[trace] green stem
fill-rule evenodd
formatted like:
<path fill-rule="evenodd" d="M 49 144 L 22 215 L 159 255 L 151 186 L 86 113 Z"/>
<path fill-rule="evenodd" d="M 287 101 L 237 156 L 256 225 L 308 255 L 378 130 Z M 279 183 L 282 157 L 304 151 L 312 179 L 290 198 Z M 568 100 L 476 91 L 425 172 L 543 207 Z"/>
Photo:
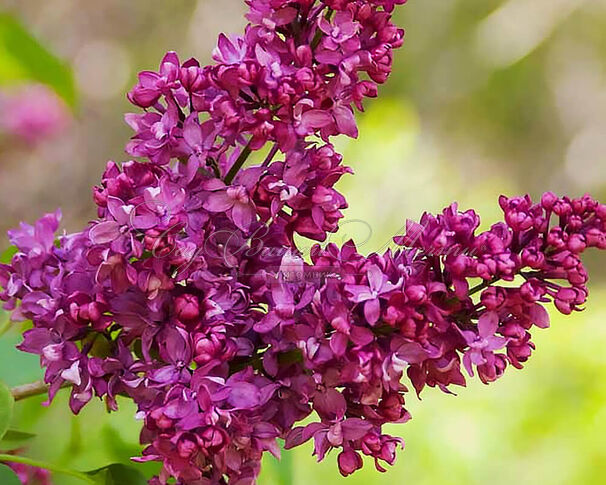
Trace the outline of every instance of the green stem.
<path fill-rule="evenodd" d="M 6 454 L 0 454 L 0 462 L 6 462 L 18 463 L 38 468 L 45 469 L 52 472 L 77 478 L 87 483 L 93 484 L 97 483 L 93 478 L 84 473 L 43 462 L 38 461 L 25 457 Z"/>
<path fill-rule="evenodd" d="M 480 291 L 497 282 L 501 279 L 499 278 L 494 278 L 492 279 L 484 282 L 471 289 L 470 288 L 469 294 L 470 296 Z"/>
<path fill-rule="evenodd" d="M 271 149 L 266 158 L 262 164 L 263 167 L 268 167 L 271 162 L 276 154 L 278 150 L 278 146 L 277 142 L 276 142 Z"/>
<path fill-rule="evenodd" d="M 252 151 L 250 147 L 250 141 L 244 148 L 237 159 L 234 163 L 225 177 L 224 181 L 228 186 L 232 182 L 238 172 Z"/>

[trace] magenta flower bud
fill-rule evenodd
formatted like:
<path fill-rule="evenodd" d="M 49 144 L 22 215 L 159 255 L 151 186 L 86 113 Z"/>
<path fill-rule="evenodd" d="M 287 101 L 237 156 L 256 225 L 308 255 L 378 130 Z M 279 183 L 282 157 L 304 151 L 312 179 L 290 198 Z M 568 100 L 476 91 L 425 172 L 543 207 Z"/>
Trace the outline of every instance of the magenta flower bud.
<path fill-rule="evenodd" d="M 531 341 L 526 343 L 519 344 L 512 343 L 508 344 L 507 349 L 507 354 L 513 365 L 517 368 L 522 368 L 521 363 L 526 362 L 531 356 L 532 352 L 534 349 L 534 345 Z"/>
<path fill-rule="evenodd" d="M 207 83 L 204 75 L 199 63 L 196 59 L 191 58 L 181 66 L 179 77 L 182 85 L 188 92 L 196 92 L 202 90 Z"/>
<path fill-rule="evenodd" d="M 172 428 L 173 424 L 173 421 L 165 415 L 163 409 L 159 408 L 155 408 L 150 414 L 150 416 L 154 421 L 155 426 L 162 430 L 166 430 Z"/>
<path fill-rule="evenodd" d="M 507 357 L 501 354 L 489 354 L 485 364 L 478 365 L 478 375 L 481 381 L 486 384 L 486 383 L 493 382 L 502 376 L 507 366 Z"/>
<path fill-rule="evenodd" d="M 177 444 L 177 450 L 180 457 L 184 459 L 191 459 L 196 453 L 198 449 L 198 445 L 193 436 L 182 436 L 179 440 Z"/>
<path fill-rule="evenodd" d="M 452 258 L 448 258 L 446 263 L 450 271 L 455 275 L 459 276 L 464 275 L 468 267 L 468 262 L 469 258 L 463 254 L 458 254 Z"/>
<path fill-rule="evenodd" d="M 417 303 L 421 303 L 426 300 L 427 296 L 427 292 L 426 288 L 422 285 L 413 285 L 406 288 L 405 291 L 407 297 L 413 302 Z"/>
<path fill-rule="evenodd" d="M 523 231 L 528 229 L 532 227 L 533 221 L 530 216 L 523 212 L 508 212 L 505 216 L 507 222 L 514 231 Z"/>
<path fill-rule="evenodd" d="M 554 302 L 559 311 L 564 314 L 569 314 L 573 311 L 575 303 L 577 299 L 577 291 L 572 288 L 560 288 L 557 293 Z"/>
<path fill-rule="evenodd" d="M 408 412 L 404 407 L 404 398 L 399 394 L 392 393 L 381 400 L 377 411 L 389 421 L 396 423 L 408 421 L 411 418 Z"/>
<path fill-rule="evenodd" d="M 213 331 L 212 333 L 206 334 L 202 333 L 198 334 L 194 337 L 194 359 L 198 364 L 202 365 L 216 359 L 223 361 L 228 361 L 235 355 L 238 349 L 236 344 L 232 339 L 228 339 L 224 333 L 220 331 Z"/>
<path fill-rule="evenodd" d="M 184 294 L 177 297 L 174 302 L 174 310 L 178 319 L 184 323 L 191 323 L 200 317 L 200 309 L 198 297 L 191 294 Z"/>
<path fill-rule="evenodd" d="M 547 192 L 542 195 L 541 202 L 543 208 L 551 211 L 558 200 L 558 197 L 552 192 Z"/>
<path fill-rule="evenodd" d="M 561 227 L 558 226 L 551 228 L 547 238 L 547 243 L 557 249 L 561 249 L 566 247 L 568 237 Z"/>
<path fill-rule="evenodd" d="M 338 457 L 338 464 L 340 472 L 344 477 L 349 476 L 357 470 L 362 468 L 363 464 L 362 458 L 355 450 L 350 449 L 340 453 Z"/>
<path fill-rule="evenodd" d="M 571 206 L 573 214 L 581 215 L 587 210 L 593 210 L 594 206 L 594 202 L 591 197 L 586 194 L 584 197 L 576 198 L 570 201 Z"/>
<path fill-rule="evenodd" d="M 146 231 L 143 241 L 145 249 L 151 252 L 156 258 L 166 258 L 173 253 L 175 243 L 174 236 L 166 232 L 168 231 L 162 231 L 155 229 L 150 229 Z"/>
<path fill-rule="evenodd" d="M 522 250 L 521 260 L 524 265 L 534 269 L 540 269 L 544 267 L 545 261 L 545 256 L 543 252 L 538 249 L 534 247 L 529 247 Z"/>
<path fill-rule="evenodd" d="M 93 199 L 95 203 L 98 207 L 106 207 L 107 205 L 107 191 L 102 188 L 98 187 L 94 187 L 93 190 Z"/>
<path fill-rule="evenodd" d="M 228 441 L 227 437 L 222 429 L 215 427 L 211 426 L 204 429 L 200 435 L 200 438 L 204 444 L 204 448 L 207 452 L 212 454 L 221 452 L 226 445 Z"/>
<path fill-rule="evenodd" d="M 393 465 L 396 459 L 396 449 L 398 443 L 402 444 L 403 442 L 401 440 L 392 438 L 386 435 L 382 436 L 382 442 L 381 451 L 378 457 L 382 460 L 391 465 Z"/>
<path fill-rule="evenodd" d="M 528 302 L 535 302 L 540 300 L 544 296 L 545 292 L 545 288 L 541 285 L 533 281 L 527 281 L 521 286 L 520 291 L 521 296 Z"/>
<path fill-rule="evenodd" d="M 581 253 L 587 248 L 586 239 L 583 235 L 579 234 L 573 234 L 569 238 L 567 246 L 572 253 L 579 254 Z"/>
<path fill-rule="evenodd" d="M 505 302 L 506 296 L 504 288 L 489 287 L 481 293 L 481 303 L 485 306 L 487 310 L 492 311 L 499 309 Z"/>
<path fill-rule="evenodd" d="M 101 305 L 97 302 L 91 302 L 88 306 L 87 311 L 88 309 L 88 316 L 90 320 L 94 322 L 100 320 L 103 312 L 104 310 Z"/>
<path fill-rule="evenodd" d="M 567 230 L 570 231 L 574 232 L 579 231 L 583 228 L 584 224 L 584 222 L 583 217 L 579 215 L 574 214 L 569 216 L 566 220 Z"/>
<path fill-rule="evenodd" d="M 195 348 L 195 355 L 194 360 L 199 364 L 203 364 L 209 362 L 214 359 L 217 354 L 219 353 L 221 346 L 218 342 L 211 338 L 206 338 L 208 337 L 204 336 L 196 341 Z"/>
<path fill-rule="evenodd" d="M 310 66 L 312 62 L 313 55 L 311 47 L 308 45 L 301 45 L 297 47 L 296 52 L 297 61 L 303 66 Z"/>
<path fill-rule="evenodd" d="M 585 235 L 587 242 L 588 247 L 596 247 L 599 249 L 606 249 L 606 235 L 601 231 L 597 228 L 590 228 Z"/>
<path fill-rule="evenodd" d="M 568 271 L 566 276 L 569 282 L 573 285 L 578 286 L 582 286 L 586 284 L 589 278 L 587 273 L 584 267 L 580 263 L 578 266 Z"/>
<path fill-rule="evenodd" d="M 375 432 L 370 432 L 365 435 L 362 439 L 362 450 L 365 455 L 374 456 L 380 453 L 382 445 L 380 436 Z"/>
<path fill-rule="evenodd" d="M 561 217 L 565 217 L 571 214 L 572 214 L 573 210 L 571 204 L 565 200 L 564 200 L 559 199 L 554 205 L 553 209 L 555 213 L 556 214 Z"/>
<path fill-rule="evenodd" d="M 508 345 L 510 345 L 512 341 L 519 341 L 523 339 L 527 335 L 527 331 L 520 323 L 516 322 L 509 322 L 499 327 L 499 332 L 505 337 L 510 339 Z"/>

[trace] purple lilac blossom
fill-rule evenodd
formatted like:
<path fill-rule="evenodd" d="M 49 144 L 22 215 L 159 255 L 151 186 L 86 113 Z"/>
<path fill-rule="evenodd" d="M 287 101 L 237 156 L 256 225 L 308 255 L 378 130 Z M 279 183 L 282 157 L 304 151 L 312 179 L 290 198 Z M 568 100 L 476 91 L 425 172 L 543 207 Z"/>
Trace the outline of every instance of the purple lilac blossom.
<path fill-rule="evenodd" d="M 70 118 L 69 110 L 63 101 L 48 87 L 38 84 L 22 85 L 17 88 L 0 92 L 0 133 L 14 137 L 26 143 L 35 144 L 59 134 L 66 128 Z"/>
<path fill-rule="evenodd" d="M 391 23 L 390 11 L 404 0 L 249 0 L 249 23 L 242 37 L 219 36 L 214 65 L 201 67 L 195 59 L 182 63 L 174 52 L 166 55 L 158 72 L 143 72 L 128 98 L 145 112 L 126 117 L 136 132 L 126 151 L 148 161 L 108 162 L 100 184 L 92 191 L 99 217 L 80 233 L 57 236 L 61 213 L 47 214 L 33 226 L 25 224 L 8 235 L 18 250 L 10 263 L 0 266 L 0 297 L 16 319 L 32 320 L 20 349 L 40 355 L 51 398 L 67 382 L 71 387 L 70 405 L 75 414 L 94 397 L 104 399 L 109 409 L 117 409 L 117 395 L 135 400 L 142 420 L 142 456 L 135 460 L 163 462 L 163 470 L 150 484 L 209 485 L 251 485 L 257 482 L 263 452 L 280 456 L 279 438 L 288 449 L 312 440 L 318 461 L 335 448 L 340 473 L 347 476 L 363 466 L 363 457 L 371 458 L 380 472 L 393 463 L 404 440 L 383 433 L 383 425 L 412 419 L 405 406 L 406 379 L 419 395 L 427 385 L 448 392 L 476 374 L 486 384 L 500 377 L 509 365 L 520 369 L 534 350 L 530 330 L 549 327 L 548 302 L 565 314 L 584 308 L 588 278 L 579 255 L 587 248 L 606 249 L 606 207 L 587 195 L 576 199 L 546 193 L 538 203 L 527 197 L 500 198 L 505 220 L 479 233 L 480 218 L 472 209 L 461 213 L 455 203 L 438 215 L 426 214 L 394 240 L 399 249 L 362 256 L 353 244 L 314 246 L 310 261 L 304 261 L 295 242 L 296 235 L 320 242 L 336 231 L 347 202 L 333 186 L 349 170 L 329 142 L 332 135 L 357 135 L 353 113 L 389 77 L 393 49 L 402 45 L 403 32 Z M 265 162 L 241 169 L 248 153 L 271 145 Z"/>

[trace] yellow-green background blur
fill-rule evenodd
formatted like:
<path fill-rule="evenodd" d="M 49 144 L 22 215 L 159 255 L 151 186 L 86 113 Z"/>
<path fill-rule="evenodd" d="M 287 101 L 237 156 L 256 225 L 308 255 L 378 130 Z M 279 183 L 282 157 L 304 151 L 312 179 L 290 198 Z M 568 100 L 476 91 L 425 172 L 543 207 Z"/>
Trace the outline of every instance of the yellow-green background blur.
<path fill-rule="evenodd" d="M 529 193 L 535 197 L 547 189 L 576 196 L 588 191 L 606 201 L 606 0 L 411 0 L 395 14 L 399 25 L 406 27 L 406 45 L 395 54 L 394 74 L 359 118 L 360 139 L 336 142 L 356 174 L 339 184 L 350 204 L 343 229 L 333 240 L 352 237 L 366 240 L 369 226 L 373 233 L 360 251 L 378 251 L 408 218 L 418 218 L 424 210 L 437 211 L 457 199 L 462 208 L 476 208 L 486 226 L 500 217 L 497 196 Z M 406 449 L 390 472 L 380 475 L 369 461 L 362 471 L 347 479 L 340 478 L 333 455 L 316 465 L 310 444 L 287 454 L 282 468 L 269 458 L 259 483 L 266 485 L 345 483 L 352 485 L 386 484 L 439 485 L 462 484 L 606 484 L 606 255 L 591 254 L 586 258 L 592 279 L 588 310 L 565 318 L 553 312 L 552 329 L 535 332 L 536 353 L 522 372 L 511 368 L 501 380 L 487 387 L 475 382 L 454 397 L 426 388 L 421 402 L 411 394 L 408 401 L 412 422 L 387 430 L 406 439 Z M 0 0 L 0 10 L 16 17 L 48 48 L 72 67 L 77 96 L 74 121 L 63 135 L 34 148 L 3 141 L 0 147 L 0 229 L 5 230 L 23 219 L 32 221 L 42 213 L 62 206 L 66 230 L 76 230 L 95 215 L 90 193 L 108 159 L 124 160 L 123 147 L 131 133 L 121 118 L 129 108 L 124 96 L 141 69 L 155 69 L 165 50 L 177 50 L 183 59 L 192 56 L 207 62 L 218 31 L 239 32 L 243 25 L 244 4 L 238 0 L 102 0 Z M 41 398 L 17 404 L 17 427 L 38 434 L 27 453 L 33 457 L 85 470 L 128 459 L 139 452 L 134 409 L 124 401 L 121 413 L 106 416 L 100 403 L 94 402 L 75 418 L 69 413 L 64 392 L 49 409 L 40 409 Z M 13 386 L 37 379 L 41 374 L 36 358 L 12 349 L 19 338 L 16 332 L 4 335 L 0 341 L 0 378 Z M 77 484 L 66 477 L 55 476 L 56 485 Z M 0 49 L 0 84 L 3 65 Z M 3 235 L 0 247 L 8 245 Z"/>

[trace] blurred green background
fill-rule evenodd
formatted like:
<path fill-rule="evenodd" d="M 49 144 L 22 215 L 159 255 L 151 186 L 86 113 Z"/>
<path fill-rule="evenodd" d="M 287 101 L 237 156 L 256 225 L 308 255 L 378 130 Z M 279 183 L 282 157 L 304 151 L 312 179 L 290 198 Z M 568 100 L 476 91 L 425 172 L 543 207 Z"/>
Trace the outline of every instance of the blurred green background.
<path fill-rule="evenodd" d="M 412 0 L 395 15 L 407 32 L 405 47 L 396 53 L 393 77 L 359 119 L 360 139 L 336 142 L 356 174 L 340 184 L 350 203 L 345 224 L 333 241 L 354 237 L 365 242 L 360 249 L 369 252 L 381 249 L 409 218 L 418 218 L 424 210 L 437 211 L 456 199 L 462 208 L 476 208 L 487 226 L 500 217 L 497 195 L 527 193 L 536 196 L 547 189 L 576 196 L 588 191 L 606 201 L 606 0 Z M 378 474 L 371 463 L 349 479 L 340 478 L 333 455 L 318 465 L 311 456 L 311 445 L 286 453 L 282 467 L 269 457 L 260 482 L 264 485 L 347 483 L 351 485 L 410 483 L 417 485 L 466 484 L 602 484 L 606 479 L 606 275 L 603 255 L 589 254 L 587 260 L 592 280 L 588 311 L 565 318 L 553 314 L 552 329 L 535 333 L 536 353 L 523 371 L 510 370 L 499 382 L 487 387 L 475 382 L 453 397 L 428 388 L 420 402 L 411 394 L 408 404 L 413 421 L 388 430 L 405 438 L 408 447 L 388 474 Z M 90 194 L 108 159 L 124 160 L 123 147 L 130 133 L 121 116 L 130 109 L 124 97 L 140 69 L 155 69 L 165 50 L 176 49 L 183 58 L 194 56 L 208 61 L 218 31 L 239 32 L 243 25 L 243 1 L 145 0 L 90 2 L 74 0 L 0 0 L 1 18 L 19 22 L 49 52 L 42 62 L 28 41 L 13 42 L 0 27 L 0 88 L 32 79 L 49 83 L 74 107 L 74 118 L 65 132 L 36 146 L 0 141 L 0 226 L 1 231 L 60 206 L 64 210 L 66 230 L 76 230 L 95 214 Z M 29 456 L 88 470 L 138 454 L 135 411 L 124 401 L 121 412 L 107 417 L 99 403 L 90 404 L 77 418 L 70 415 L 63 392 L 49 409 L 40 406 L 41 398 L 17 404 L 16 427 L 38 433 L 28 452 Z M 19 338 L 15 331 L 0 338 L 0 378 L 13 386 L 34 380 L 41 376 L 36 358 L 13 350 Z M 57 475 L 57 485 L 78 483 Z"/>

